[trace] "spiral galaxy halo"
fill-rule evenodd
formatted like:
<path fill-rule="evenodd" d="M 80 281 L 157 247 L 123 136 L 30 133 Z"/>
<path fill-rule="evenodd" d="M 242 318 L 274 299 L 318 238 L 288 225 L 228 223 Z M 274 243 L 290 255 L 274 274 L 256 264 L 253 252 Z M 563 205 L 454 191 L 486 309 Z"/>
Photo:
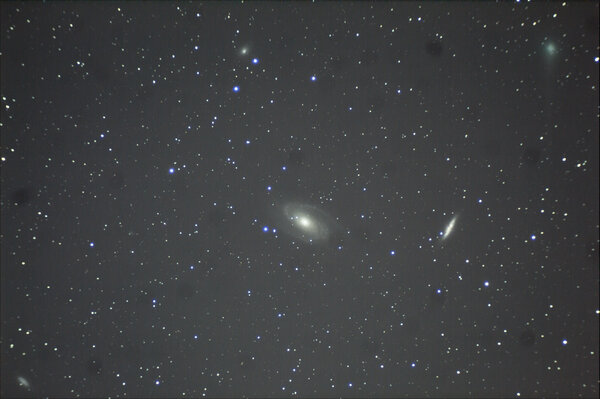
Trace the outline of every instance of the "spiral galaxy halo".
<path fill-rule="evenodd" d="M 299 203 L 288 203 L 283 206 L 283 215 L 285 218 L 283 225 L 283 230 L 290 235 L 306 242 L 326 241 L 330 236 L 336 224 L 334 220 L 326 213 L 317 207 L 310 205 Z"/>

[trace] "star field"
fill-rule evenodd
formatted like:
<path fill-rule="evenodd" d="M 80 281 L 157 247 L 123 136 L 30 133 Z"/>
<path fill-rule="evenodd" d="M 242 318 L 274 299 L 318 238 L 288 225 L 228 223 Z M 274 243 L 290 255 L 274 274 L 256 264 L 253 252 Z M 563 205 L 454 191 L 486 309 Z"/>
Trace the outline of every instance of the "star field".
<path fill-rule="evenodd" d="M 598 397 L 599 296 L 598 86 L 599 82 L 598 1 L 533 3 L 449 2 L 176 2 L 1 2 L 1 11 L 1 214 L 1 396 L 6 397 L 510 397 Z"/>

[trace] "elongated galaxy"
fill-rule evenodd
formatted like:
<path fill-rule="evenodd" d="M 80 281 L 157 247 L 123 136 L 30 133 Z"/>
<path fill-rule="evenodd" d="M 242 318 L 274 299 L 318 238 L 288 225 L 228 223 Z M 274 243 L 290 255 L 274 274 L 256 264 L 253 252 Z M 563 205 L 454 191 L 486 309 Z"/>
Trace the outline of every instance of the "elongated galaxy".
<path fill-rule="evenodd" d="M 450 221 L 446 227 L 441 237 L 441 241 L 445 241 L 450 235 L 453 231 L 457 220 L 458 219 L 458 215 L 455 215 Z"/>
<path fill-rule="evenodd" d="M 336 222 L 325 212 L 316 206 L 300 203 L 289 203 L 283 206 L 282 210 L 284 218 L 283 225 L 283 230 L 295 238 L 300 239 L 306 242 L 323 241 L 328 239 Z"/>
<path fill-rule="evenodd" d="M 309 397 L 576 397 L 599 398 L 600 228 L 599 21 L 600 1 L 516 1 L 328 1 L 316 2 L 166 1 L 109 3 L 74 1 L 44 6 L 32 1 L 0 1 L 0 277 L 0 398 L 45 397 Z"/>

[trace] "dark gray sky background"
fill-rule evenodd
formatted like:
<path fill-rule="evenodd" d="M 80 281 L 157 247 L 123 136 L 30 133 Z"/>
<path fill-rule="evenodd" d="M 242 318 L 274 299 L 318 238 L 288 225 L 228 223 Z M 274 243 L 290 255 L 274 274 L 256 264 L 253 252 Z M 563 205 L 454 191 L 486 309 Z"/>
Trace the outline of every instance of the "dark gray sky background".
<path fill-rule="evenodd" d="M 489 2 L 245 2 L 46 2 L 1 2 L 1 396 L 186 397 L 598 397 L 599 256 L 598 121 L 598 2 L 493 3 Z"/>

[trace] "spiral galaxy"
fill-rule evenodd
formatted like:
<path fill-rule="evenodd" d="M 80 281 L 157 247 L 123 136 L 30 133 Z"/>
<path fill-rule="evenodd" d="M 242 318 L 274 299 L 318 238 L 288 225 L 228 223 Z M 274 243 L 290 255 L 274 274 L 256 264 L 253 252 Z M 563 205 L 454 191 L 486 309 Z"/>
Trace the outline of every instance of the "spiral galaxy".
<path fill-rule="evenodd" d="M 296 238 L 300 239 L 306 242 L 324 241 L 329 238 L 336 222 L 326 213 L 317 207 L 310 205 L 299 203 L 289 203 L 283 206 L 283 214 L 285 218 L 284 225 L 284 231 Z"/>

